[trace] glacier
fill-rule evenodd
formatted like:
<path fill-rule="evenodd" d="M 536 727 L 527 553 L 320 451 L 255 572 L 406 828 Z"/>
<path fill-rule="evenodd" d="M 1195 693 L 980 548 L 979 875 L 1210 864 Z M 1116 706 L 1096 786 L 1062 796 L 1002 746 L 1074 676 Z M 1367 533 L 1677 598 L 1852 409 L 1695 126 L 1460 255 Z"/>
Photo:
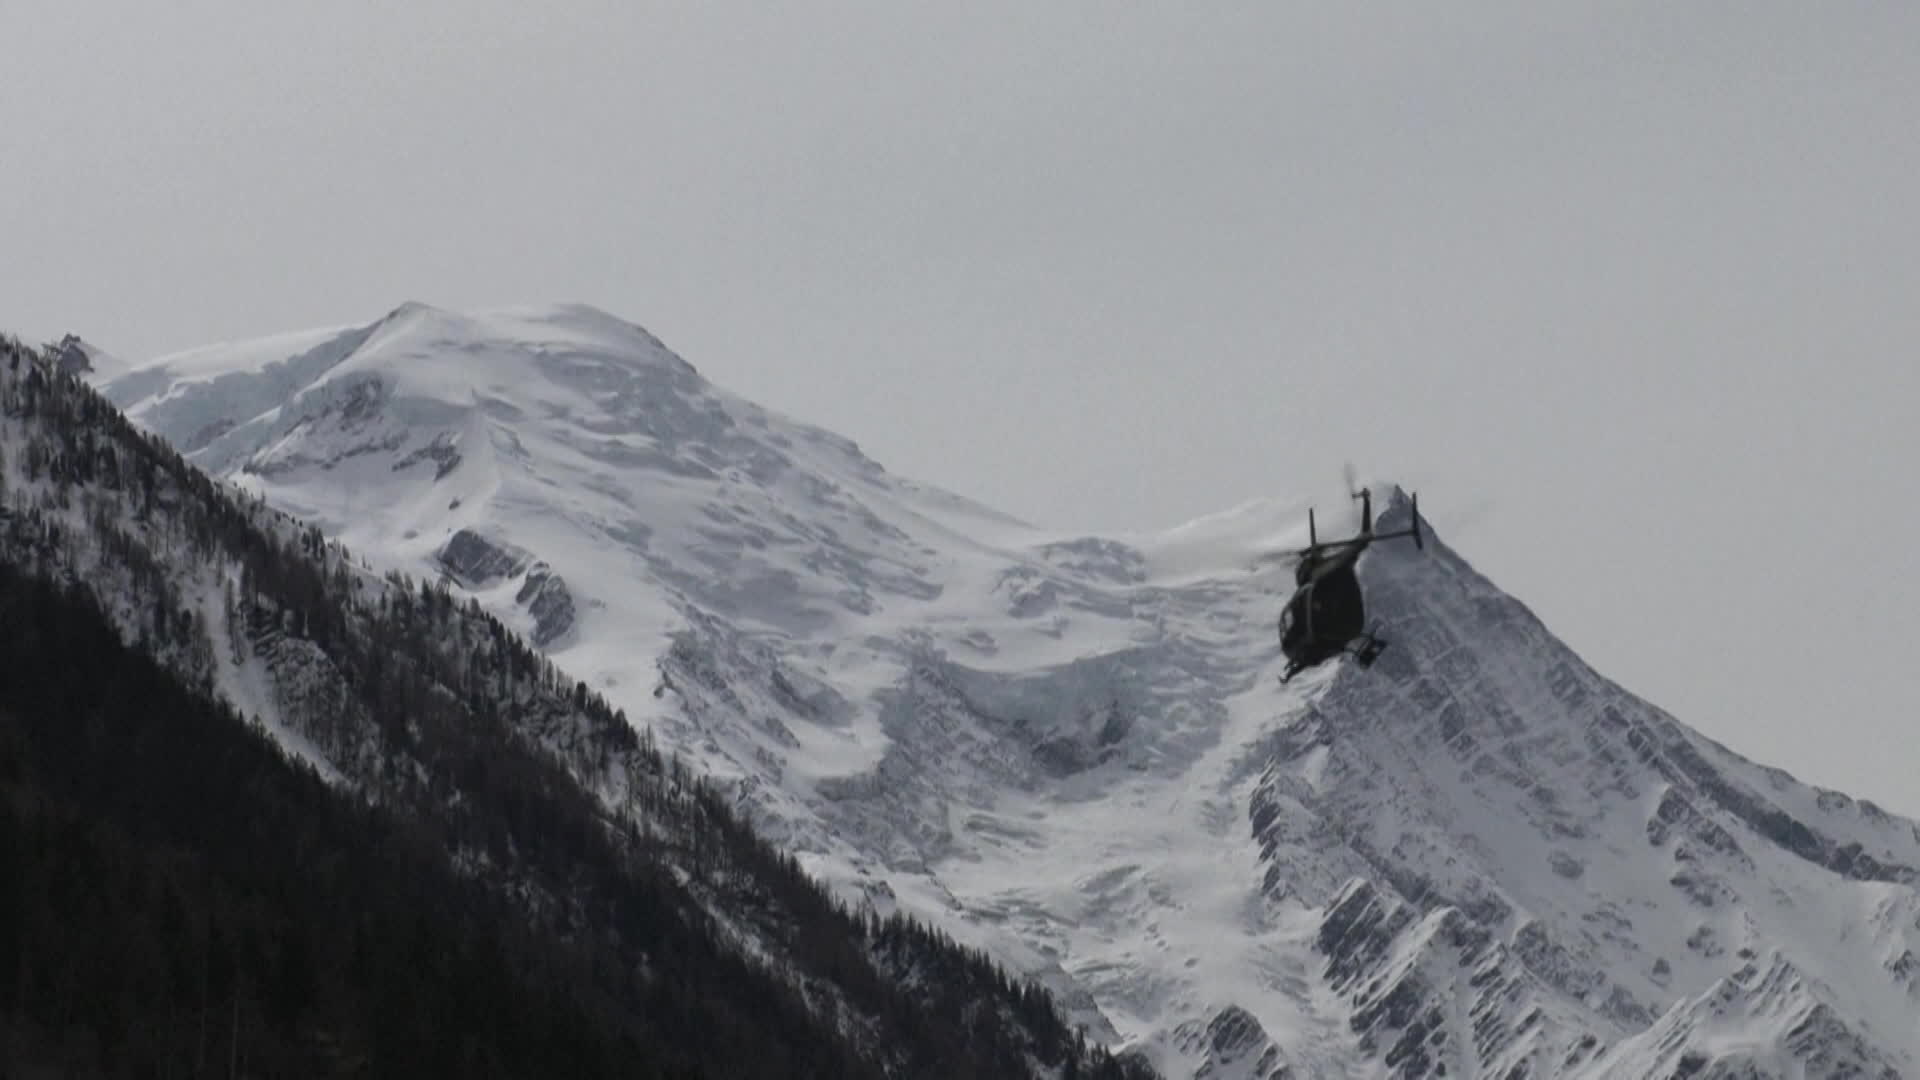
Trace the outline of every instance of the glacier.
<path fill-rule="evenodd" d="M 915 913 L 1047 985 L 1096 1040 L 1141 1053 L 1167 1076 L 1899 1076 L 1920 1070 L 1920 824 L 1741 757 L 1598 674 L 1445 543 L 1377 546 L 1359 566 L 1374 618 L 1391 645 L 1371 671 L 1330 664 L 1282 686 L 1275 620 L 1292 580 L 1274 554 L 1305 542 L 1306 499 L 1264 498 L 1167 531 L 1103 537 L 1044 529 L 886 471 L 846 438 L 763 408 L 710 383 L 645 329 L 580 304 L 453 312 L 409 302 L 375 321 L 200 349 L 94 374 L 109 398 L 204 469 L 340 540 L 371 569 L 440 577 L 539 643 L 558 664 L 729 789 L 740 808 L 849 902 Z M 1382 484 L 1380 528 L 1404 523 L 1405 498 Z"/>

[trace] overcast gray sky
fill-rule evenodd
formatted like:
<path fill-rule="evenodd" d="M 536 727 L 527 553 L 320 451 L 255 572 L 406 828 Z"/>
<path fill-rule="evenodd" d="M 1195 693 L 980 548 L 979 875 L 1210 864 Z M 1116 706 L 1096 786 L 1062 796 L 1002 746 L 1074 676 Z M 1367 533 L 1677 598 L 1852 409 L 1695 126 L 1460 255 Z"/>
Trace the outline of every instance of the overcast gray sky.
<path fill-rule="evenodd" d="M 1418 488 L 1437 527 L 1605 672 L 1746 755 L 1920 816 L 1920 515 L 1914 478 L 1920 399 L 1920 6 L 1909 3 L 1323 4 L 903 3 L 135 2 L 0 1 L 0 327 L 43 338 L 71 329 L 128 358 L 299 327 L 371 321 L 406 298 L 452 307 L 582 299 L 647 326 L 719 384 L 854 438 L 892 470 L 951 488 L 1046 525 L 1095 531 L 1168 526 L 1263 494 L 1338 491 L 1341 462 Z"/>

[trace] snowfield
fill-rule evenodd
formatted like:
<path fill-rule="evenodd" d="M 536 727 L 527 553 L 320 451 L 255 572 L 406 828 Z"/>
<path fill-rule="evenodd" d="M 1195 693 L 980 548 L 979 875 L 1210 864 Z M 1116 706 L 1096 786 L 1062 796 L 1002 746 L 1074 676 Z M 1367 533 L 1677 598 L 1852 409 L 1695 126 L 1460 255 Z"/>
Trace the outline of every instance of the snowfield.
<path fill-rule="evenodd" d="M 1046 531 L 888 473 L 844 438 L 765 410 L 710 384 L 645 330 L 581 305 L 457 314 L 408 303 L 379 321 L 155 358 L 103 383 L 111 398 L 206 469 L 323 528 L 375 569 L 444 576 L 545 647 L 560 666 L 735 790 L 756 821 L 851 902 L 912 909 L 1052 987 L 1096 1039 L 1138 1049 L 1171 1077 L 1920 1075 L 1920 825 L 1743 759 L 1602 678 L 1443 543 L 1385 542 L 1362 559 L 1362 577 L 1388 650 L 1370 672 L 1330 664 L 1281 687 L 1275 620 L 1292 580 L 1277 553 L 1306 541 L 1305 499 L 1260 500 L 1161 534 L 1100 537 Z M 1382 486 L 1382 530 L 1404 525 L 1405 499 Z M 230 681 L 263 700 L 256 674 L 236 669 Z"/>

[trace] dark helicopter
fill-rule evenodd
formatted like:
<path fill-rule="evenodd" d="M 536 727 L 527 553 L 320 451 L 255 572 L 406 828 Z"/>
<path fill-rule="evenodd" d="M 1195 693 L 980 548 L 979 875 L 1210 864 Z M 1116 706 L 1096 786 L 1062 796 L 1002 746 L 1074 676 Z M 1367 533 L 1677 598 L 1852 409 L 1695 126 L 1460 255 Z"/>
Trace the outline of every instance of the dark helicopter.
<path fill-rule="evenodd" d="M 1350 652 L 1363 668 L 1370 667 L 1388 644 L 1367 629 L 1364 600 L 1356 572 L 1357 559 L 1373 541 L 1411 536 L 1418 548 L 1424 549 L 1416 494 L 1412 498 L 1412 525 L 1405 530 L 1376 534 L 1373 530 L 1370 490 L 1363 489 L 1352 494 L 1363 505 L 1360 533 L 1351 539 L 1319 543 L 1311 508 L 1309 512 L 1309 546 L 1295 553 L 1295 589 L 1279 619 L 1280 646 L 1289 663 L 1281 680 L 1284 684 L 1301 671 Z"/>

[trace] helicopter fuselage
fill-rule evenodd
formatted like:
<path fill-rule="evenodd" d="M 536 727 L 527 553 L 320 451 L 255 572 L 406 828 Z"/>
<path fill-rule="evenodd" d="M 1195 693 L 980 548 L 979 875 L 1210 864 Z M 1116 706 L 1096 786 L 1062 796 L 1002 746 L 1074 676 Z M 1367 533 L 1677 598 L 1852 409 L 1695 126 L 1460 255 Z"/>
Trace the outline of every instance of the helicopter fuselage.
<path fill-rule="evenodd" d="M 1314 666 L 1345 651 L 1351 642 L 1365 634 L 1366 616 L 1364 600 L 1355 569 L 1358 549 L 1308 569 L 1283 611 L 1280 624 L 1281 648 L 1294 670 Z"/>

